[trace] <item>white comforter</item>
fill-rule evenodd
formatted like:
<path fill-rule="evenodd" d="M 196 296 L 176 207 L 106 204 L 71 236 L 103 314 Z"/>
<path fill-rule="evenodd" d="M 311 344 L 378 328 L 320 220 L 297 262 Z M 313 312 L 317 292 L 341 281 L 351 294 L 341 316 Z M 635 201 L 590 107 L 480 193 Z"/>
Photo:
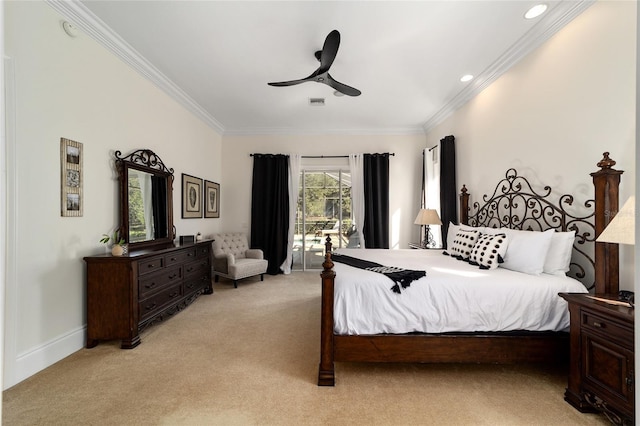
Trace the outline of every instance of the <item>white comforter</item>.
<path fill-rule="evenodd" d="M 372 272 L 335 262 L 334 331 L 338 334 L 365 334 L 418 332 L 433 333 L 464 331 L 503 331 L 518 330 L 541 331 L 562 331 L 569 327 L 569 315 L 566 302 L 558 296 L 558 292 L 587 292 L 583 284 L 573 278 L 545 274 L 535 276 L 500 268 L 493 270 L 483 270 L 445 255 L 439 250 L 339 249 L 339 253 L 389 266 L 426 271 L 426 277 L 413 282 L 398 295 L 391 290 L 393 282 L 383 274 Z"/>

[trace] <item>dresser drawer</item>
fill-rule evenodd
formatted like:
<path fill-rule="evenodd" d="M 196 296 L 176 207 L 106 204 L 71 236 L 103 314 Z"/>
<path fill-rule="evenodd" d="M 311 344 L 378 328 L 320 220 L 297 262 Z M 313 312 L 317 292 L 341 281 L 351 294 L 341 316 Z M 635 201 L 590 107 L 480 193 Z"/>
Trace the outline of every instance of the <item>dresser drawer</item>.
<path fill-rule="evenodd" d="M 184 272 L 185 280 L 195 276 L 199 275 L 206 274 L 210 267 L 210 262 L 208 257 L 206 258 L 202 258 L 195 261 L 189 263 L 184 266 Z"/>
<path fill-rule="evenodd" d="M 175 264 L 179 264 L 190 261 L 195 258 L 196 254 L 195 248 L 192 249 L 184 250 L 172 253 L 167 255 L 164 260 L 165 262 L 165 266 L 170 266 Z"/>
<path fill-rule="evenodd" d="M 197 250 L 196 255 L 197 258 L 210 257 L 211 251 L 211 244 L 208 245 L 200 246 L 195 250 Z"/>
<path fill-rule="evenodd" d="M 139 309 L 141 320 L 145 319 L 152 315 L 160 309 L 169 304 L 180 299 L 182 295 L 182 284 L 178 284 L 167 288 L 150 297 L 139 302 Z"/>
<path fill-rule="evenodd" d="M 615 340 L 627 346 L 632 347 L 633 343 L 633 328 L 616 322 L 610 319 L 599 315 L 588 310 L 582 310 L 581 315 L 581 323 L 583 329 L 610 339 Z"/>
<path fill-rule="evenodd" d="M 198 290 L 205 288 L 210 285 L 210 279 L 207 275 L 203 275 L 194 277 L 190 279 L 185 281 L 184 286 L 184 295 L 188 295 Z"/>
<path fill-rule="evenodd" d="M 179 266 L 171 268 L 166 268 L 155 274 L 147 275 L 139 279 L 138 284 L 139 298 L 142 299 L 147 297 L 158 291 L 164 287 L 178 283 L 182 278 L 182 268 Z"/>
<path fill-rule="evenodd" d="M 138 266 L 138 275 L 141 276 L 155 272 L 161 270 L 165 265 L 164 261 L 164 257 L 158 256 L 139 261 Z"/>

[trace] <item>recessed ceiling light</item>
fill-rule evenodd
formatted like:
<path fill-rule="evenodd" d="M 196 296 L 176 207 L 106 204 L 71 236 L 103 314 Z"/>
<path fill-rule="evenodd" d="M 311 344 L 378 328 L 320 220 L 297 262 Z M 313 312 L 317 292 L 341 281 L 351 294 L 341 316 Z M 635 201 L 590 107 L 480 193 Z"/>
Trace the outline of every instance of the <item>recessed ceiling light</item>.
<path fill-rule="evenodd" d="M 472 75 L 469 74 L 462 76 L 460 79 L 461 82 L 466 82 L 470 81 L 475 77 Z"/>
<path fill-rule="evenodd" d="M 546 11 L 548 6 L 545 4 L 539 4 L 530 8 L 524 15 L 525 19 L 533 19 L 541 15 Z"/>

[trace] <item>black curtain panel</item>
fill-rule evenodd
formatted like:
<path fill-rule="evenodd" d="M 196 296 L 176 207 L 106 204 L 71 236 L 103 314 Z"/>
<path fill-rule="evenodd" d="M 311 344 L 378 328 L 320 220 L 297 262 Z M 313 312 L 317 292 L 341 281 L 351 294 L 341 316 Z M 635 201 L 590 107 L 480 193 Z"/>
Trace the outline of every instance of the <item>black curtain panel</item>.
<path fill-rule="evenodd" d="M 155 239 L 168 237 L 168 227 L 167 194 L 167 180 L 165 177 L 157 176 L 151 176 L 152 196 L 152 212 L 154 223 L 154 237 Z"/>
<path fill-rule="evenodd" d="M 441 155 L 440 162 L 440 209 L 442 225 L 441 228 L 444 248 L 446 248 L 446 237 L 450 221 L 453 223 L 458 223 L 457 206 L 456 195 L 457 197 L 456 170 L 455 147 L 455 139 L 452 134 L 441 139 L 440 148 Z"/>
<path fill-rule="evenodd" d="M 287 257 L 287 252 L 289 217 L 288 168 L 288 155 L 254 154 L 251 214 L 251 248 L 258 248 L 263 250 L 265 258 L 268 262 L 267 273 L 273 275 L 281 273 L 280 267 Z"/>
<path fill-rule="evenodd" d="M 366 248 L 389 248 L 389 153 L 382 154 L 363 154 L 364 184 L 365 216 L 363 233 L 365 238 L 365 244 Z"/>

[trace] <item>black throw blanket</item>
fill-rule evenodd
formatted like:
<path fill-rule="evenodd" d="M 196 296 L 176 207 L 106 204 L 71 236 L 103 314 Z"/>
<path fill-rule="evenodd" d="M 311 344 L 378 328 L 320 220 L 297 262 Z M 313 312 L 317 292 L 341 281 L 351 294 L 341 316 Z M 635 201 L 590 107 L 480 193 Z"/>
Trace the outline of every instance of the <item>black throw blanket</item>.
<path fill-rule="evenodd" d="M 418 270 L 411 270 L 395 267 L 384 266 L 377 263 L 364 260 L 341 254 L 333 253 L 330 258 L 335 262 L 343 263 L 348 265 L 354 267 L 384 274 L 396 284 L 390 288 L 396 293 L 401 293 L 401 287 L 404 289 L 410 286 L 411 282 L 425 276 L 427 272 Z"/>

